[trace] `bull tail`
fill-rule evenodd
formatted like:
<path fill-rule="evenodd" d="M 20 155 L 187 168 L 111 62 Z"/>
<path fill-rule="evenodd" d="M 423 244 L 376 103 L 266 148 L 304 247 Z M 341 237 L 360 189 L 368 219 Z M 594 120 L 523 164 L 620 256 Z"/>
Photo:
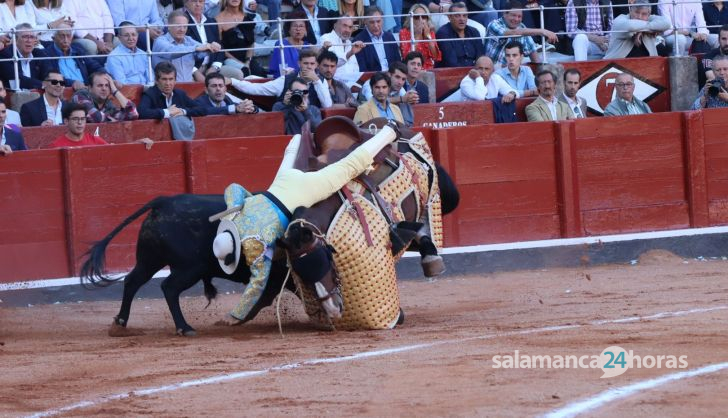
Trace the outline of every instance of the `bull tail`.
<path fill-rule="evenodd" d="M 160 203 L 169 197 L 160 196 L 152 200 L 128 217 L 105 237 L 94 243 L 91 247 L 84 255 L 86 259 L 83 263 L 80 270 L 80 279 L 81 285 L 88 289 L 96 287 L 105 287 L 110 285 L 122 278 L 124 276 L 111 277 L 105 273 L 105 252 L 107 247 L 111 240 L 129 224 L 150 210 L 158 207 Z"/>

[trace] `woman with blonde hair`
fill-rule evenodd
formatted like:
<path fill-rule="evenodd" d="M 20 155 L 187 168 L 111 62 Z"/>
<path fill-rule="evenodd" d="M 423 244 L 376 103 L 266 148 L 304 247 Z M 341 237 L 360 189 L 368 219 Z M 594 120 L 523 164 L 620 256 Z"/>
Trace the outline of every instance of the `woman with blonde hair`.
<path fill-rule="evenodd" d="M 48 29 L 54 29 L 63 23 L 73 26 L 74 22 L 69 15 L 69 11 L 64 7 L 63 0 L 33 0 L 36 22 L 38 26 L 44 26 Z M 39 38 L 41 42 L 52 42 L 53 30 L 41 31 Z"/>
<path fill-rule="evenodd" d="M 352 37 L 357 33 L 362 26 L 362 22 L 361 20 L 364 16 L 364 7 L 363 0 L 338 0 L 338 11 L 340 16 L 349 16 L 354 18 L 354 25 L 352 33 Z"/>
<path fill-rule="evenodd" d="M 415 50 L 421 52 L 424 58 L 423 69 L 430 70 L 434 68 L 435 62 L 442 59 L 441 53 L 437 44 L 429 13 L 426 7 L 421 4 L 415 4 L 410 9 L 405 19 L 399 36 L 401 53 L 403 57 L 413 50 L 412 45 L 412 34 L 411 29 L 414 28 Z"/>

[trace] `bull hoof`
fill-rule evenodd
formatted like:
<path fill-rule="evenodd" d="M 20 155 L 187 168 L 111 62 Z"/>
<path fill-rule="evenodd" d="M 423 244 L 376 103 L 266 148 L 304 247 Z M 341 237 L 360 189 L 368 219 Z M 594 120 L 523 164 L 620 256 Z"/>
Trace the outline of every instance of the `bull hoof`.
<path fill-rule="evenodd" d="M 197 336 L 197 334 L 195 330 L 190 328 L 191 329 L 185 330 L 181 329 L 177 329 L 176 333 L 178 336 L 187 337 L 193 337 Z"/>
<path fill-rule="evenodd" d="M 445 272 L 445 265 L 443 260 L 441 256 L 437 255 L 428 255 L 423 257 L 421 263 L 425 277 L 430 278 L 440 275 Z"/>
<path fill-rule="evenodd" d="M 111 324 L 108 330 L 108 335 L 111 337 L 125 337 L 145 335 L 143 331 L 139 330 L 130 329 L 124 326 L 118 324 L 115 322 Z"/>

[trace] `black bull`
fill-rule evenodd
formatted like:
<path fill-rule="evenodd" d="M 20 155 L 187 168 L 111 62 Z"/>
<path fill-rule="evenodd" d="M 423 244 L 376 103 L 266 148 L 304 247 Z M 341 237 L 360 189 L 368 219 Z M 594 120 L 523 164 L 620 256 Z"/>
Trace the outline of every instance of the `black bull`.
<path fill-rule="evenodd" d="M 165 266 L 169 266 L 170 275 L 162 281 L 161 287 L 171 313 L 178 334 L 187 336 L 196 334 L 194 330 L 186 321 L 180 309 L 179 295 L 202 279 L 206 298 L 210 301 L 218 294 L 212 282 L 213 276 L 248 285 L 251 273 L 245 263 L 241 263 L 233 275 L 228 275 L 222 271 L 212 251 L 212 243 L 217 232 L 218 222 L 208 222 L 209 217 L 226 209 L 222 195 L 199 195 L 183 194 L 167 197 L 157 197 L 128 217 L 105 237 L 90 248 L 80 271 L 81 283 L 99 287 L 108 286 L 122 277 L 110 278 L 105 273 L 105 254 L 108 244 L 122 229 L 145 213 L 150 212 L 143 222 L 139 233 L 136 250 L 136 264 L 124 279 L 124 288 L 122 302 L 119 313 L 114 319 L 115 325 L 125 327 L 128 322 L 132 302 L 137 291 Z M 285 279 L 287 269 L 284 259 L 273 262 L 268 283 L 259 301 L 243 321 L 248 321 L 254 318 L 261 309 L 272 304 Z M 448 173 L 438 165 L 437 169 L 441 195 L 443 216 L 455 209 L 459 201 L 459 193 Z M 292 280 L 286 285 L 290 291 L 296 291 Z"/>

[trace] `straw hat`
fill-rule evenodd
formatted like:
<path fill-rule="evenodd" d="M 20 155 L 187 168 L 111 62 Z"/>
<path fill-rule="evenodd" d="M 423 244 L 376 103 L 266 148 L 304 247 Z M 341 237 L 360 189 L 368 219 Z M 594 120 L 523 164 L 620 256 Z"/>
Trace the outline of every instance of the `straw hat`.
<path fill-rule="evenodd" d="M 213 243 L 213 252 L 219 263 L 222 270 L 228 274 L 233 274 L 237 268 L 240 258 L 241 246 L 240 239 L 237 228 L 231 220 L 222 219 L 218 227 L 217 234 Z"/>

